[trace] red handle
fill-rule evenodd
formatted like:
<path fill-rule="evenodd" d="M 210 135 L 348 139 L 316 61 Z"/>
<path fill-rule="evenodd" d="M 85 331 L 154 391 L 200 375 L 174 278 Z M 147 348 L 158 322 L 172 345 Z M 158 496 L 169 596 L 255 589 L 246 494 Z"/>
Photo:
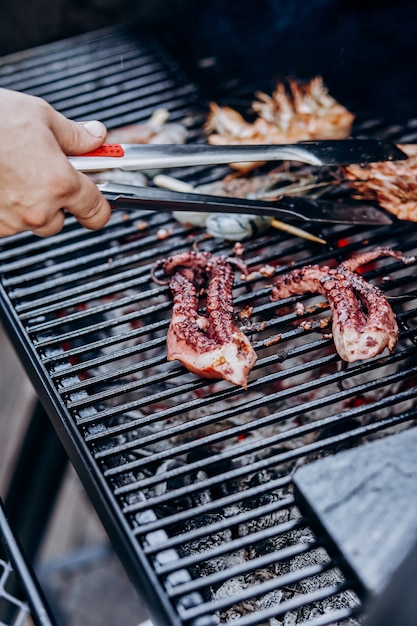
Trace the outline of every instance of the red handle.
<path fill-rule="evenodd" d="M 122 145 L 118 144 L 105 144 L 97 149 L 83 154 L 78 156 L 87 156 L 110 157 L 123 157 L 125 153 L 124 149 L 123 149 Z"/>

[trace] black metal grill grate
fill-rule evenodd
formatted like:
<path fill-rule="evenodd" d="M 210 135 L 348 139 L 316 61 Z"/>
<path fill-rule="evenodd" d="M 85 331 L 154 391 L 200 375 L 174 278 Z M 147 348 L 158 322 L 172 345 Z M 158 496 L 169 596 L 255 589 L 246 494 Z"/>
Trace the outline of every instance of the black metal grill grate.
<path fill-rule="evenodd" d="M 236 280 L 235 303 L 237 311 L 253 305 L 253 315 L 246 329 L 259 356 L 247 391 L 222 383 L 209 383 L 166 361 L 165 342 L 171 307 L 168 289 L 151 283 L 150 270 L 155 261 L 176 251 L 190 249 L 201 233 L 196 229 L 181 227 L 170 215 L 115 211 L 109 224 L 101 232 L 86 232 L 70 217 L 62 233 L 43 241 L 27 233 L 3 240 L 0 249 L 2 318 L 109 534 L 157 624 L 209 624 L 237 619 L 240 626 L 265 623 L 342 624 L 356 624 L 362 590 L 324 537 L 315 536 L 305 512 L 299 509 L 292 492 L 292 474 L 300 465 L 327 454 L 409 427 L 416 421 L 417 301 L 393 303 L 402 334 L 395 352 L 364 363 L 343 366 L 320 327 L 329 310 L 322 303 L 308 300 L 305 317 L 314 321 L 311 333 L 302 330 L 291 303 L 269 303 L 270 279 Z M 82 120 L 95 115 L 112 127 L 147 119 L 156 107 L 167 106 L 173 119 L 186 120 L 191 139 L 199 136 L 204 109 L 197 91 L 154 40 L 131 38 L 122 28 L 100 31 L 4 58 L 0 65 L 1 84 L 43 96 L 68 116 Z M 417 254 L 417 228 L 410 223 L 372 229 L 343 226 L 322 229 L 327 246 L 308 243 L 274 230 L 245 243 L 245 257 L 251 269 L 274 262 L 278 274 L 293 265 L 341 260 L 364 246 L 389 245 L 410 254 Z M 370 268 L 366 276 L 392 295 L 416 289 L 415 267 L 385 258 Z M 387 130 L 378 121 L 356 132 L 409 140 L 412 126 Z M 195 182 L 220 176 L 221 170 L 184 170 L 179 175 Z M 224 254 L 232 253 L 230 243 L 206 239 L 200 247 Z M 162 228 L 170 234 L 162 239 Z"/>

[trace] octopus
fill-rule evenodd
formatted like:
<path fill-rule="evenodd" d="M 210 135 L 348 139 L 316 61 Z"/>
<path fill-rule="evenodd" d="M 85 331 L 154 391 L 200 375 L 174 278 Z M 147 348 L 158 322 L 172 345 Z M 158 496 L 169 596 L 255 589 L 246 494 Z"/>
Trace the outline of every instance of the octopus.
<path fill-rule="evenodd" d="M 417 222 L 417 159 L 416 146 L 410 145 L 400 145 L 399 147 L 410 157 L 404 161 L 372 163 L 364 165 L 350 165 L 342 169 L 342 174 L 356 194 L 356 198 L 374 201 L 399 219 Z"/>
<path fill-rule="evenodd" d="M 293 270 L 277 279 L 272 288 L 271 300 L 275 301 L 298 294 L 315 293 L 323 295 L 328 301 L 332 314 L 332 334 L 337 352 L 344 361 L 351 362 L 367 359 L 377 356 L 386 348 L 392 353 L 398 340 L 399 331 L 393 310 L 382 291 L 376 286 L 368 283 L 356 270 L 361 266 L 383 256 L 391 256 L 405 263 L 413 262 L 415 257 L 406 257 L 400 252 L 387 248 L 375 248 L 374 250 L 357 254 L 336 267 L 309 265 Z"/>
<path fill-rule="evenodd" d="M 221 107 L 216 103 L 211 103 L 205 126 L 209 143 L 217 145 L 238 144 L 272 144 L 293 143 L 306 140 L 325 139 L 343 139 L 350 136 L 354 115 L 332 97 L 324 85 L 322 77 L 318 76 L 303 85 L 295 80 L 290 80 L 288 84 L 280 81 L 271 95 L 261 92 L 255 93 L 257 100 L 252 103 L 252 109 L 257 116 L 254 122 L 248 122 L 238 111 L 226 106 Z M 249 171 L 260 164 L 232 164 L 234 168 Z"/>
<path fill-rule="evenodd" d="M 234 282 L 234 265 L 244 273 L 248 272 L 243 260 L 236 258 L 231 259 L 199 251 L 187 251 L 157 262 L 152 269 L 152 277 L 156 283 L 163 284 L 167 281 L 157 278 L 155 272 L 161 267 L 168 280 L 173 297 L 173 309 L 167 336 L 167 361 L 177 360 L 191 372 L 203 378 L 216 379 L 223 379 L 236 385 L 247 388 L 249 374 L 258 358 L 247 337 L 239 328 L 235 320 L 232 290 Z M 199 303 L 203 293 L 205 297 L 205 315 L 199 314 Z"/>

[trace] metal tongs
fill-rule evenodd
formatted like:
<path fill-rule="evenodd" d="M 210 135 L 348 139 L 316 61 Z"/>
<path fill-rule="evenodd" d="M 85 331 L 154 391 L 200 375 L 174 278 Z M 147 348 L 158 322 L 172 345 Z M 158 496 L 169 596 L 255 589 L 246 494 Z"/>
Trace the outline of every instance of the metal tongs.
<path fill-rule="evenodd" d="M 139 145 L 135 144 L 107 144 L 96 150 L 85 155 L 69 157 L 71 163 L 77 170 L 85 172 L 100 171 L 110 169 L 135 170 L 148 170 L 179 167 L 219 165 L 223 164 L 253 162 L 294 161 L 315 166 L 338 166 L 359 163 L 400 160 L 406 159 L 407 155 L 394 144 L 383 141 L 368 139 L 351 139 L 349 140 L 328 140 L 299 142 L 295 144 L 261 145 L 236 145 L 224 146 L 201 144 L 158 145 L 154 144 Z"/>
<path fill-rule="evenodd" d="M 79 156 L 69 157 L 71 163 L 78 171 L 91 172 L 112 169 L 131 170 L 151 170 L 178 167 L 289 160 L 316 166 L 337 166 L 355 163 L 401 160 L 409 157 L 394 144 L 376 140 L 326 140 L 301 142 L 297 144 L 212 146 L 204 144 L 160 145 L 129 145 L 119 144 L 105 145 L 93 152 Z M 387 214 L 370 205 L 358 203 L 343 204 L 329 201 L 317 201 L 303 197 L 282 196 L 274 201 L 263 201 L 167 190 L 158 188 L 109 183 L 97 186 L 113 206 L 127 210 L 137 208 L 150 210 L 225 213 L 241 213 L 253 215 L 271 216 L 275 221 L 338 223 L 372 225 L 391 224 L 392 220 Z M 294 227 L 291 232 L 323 243 L 324 241 Z"/>
<path fill-rule="evenodd" d="M 117 183 L 107 182 L 97 186 L 112 206 L 126 210 L 139 209 L 170 212 L 181 211 L 215 213 L 240 213 L 252 215 L 264 215 L 289 222 L 310 222 L 371 225 L 386 225 L 392 223 L 392 219 L 385 213 L 370 205 L 359 203 L 345 204 L 329 201 L 318 201 L 299 196 L 281 196 L 278 200 L 272 201 L 255 200 L 195 193 L 174 191 L 152 187 L 142 187 Z"/>

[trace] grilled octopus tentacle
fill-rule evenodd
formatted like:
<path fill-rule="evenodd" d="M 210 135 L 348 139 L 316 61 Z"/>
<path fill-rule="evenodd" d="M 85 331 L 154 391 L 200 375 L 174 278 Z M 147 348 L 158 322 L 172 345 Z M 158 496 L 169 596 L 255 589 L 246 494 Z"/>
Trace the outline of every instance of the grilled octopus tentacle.
<path fill-rule="evenodd" d="M 271 296 L 272 301 L 298 294 L 309 293 L 319 293 L 327 298 L 333 315 L 332 330 L 336 348 L 341 358 L 349 362 L 370 358 L 379 354 L 386 348 L 393 350 L 398 339 L 398 328 L 394 314 L 382 291 L 377 287 L 370 284 L 354 271 L 358 267 L 379 257 L 390 255 L 408 264 L 412 259 L 388 248 L 378 248 L 378 249 L 360 254 L 342 263 L 336 269 L 325 266 L 312 265 L 293 270 L 285 275 L 278 277 L 272 289 Z"/>
<path fill-rule="evenodd" d="M 386 256 L 391 256 L 404 263 L 405 264 L 411 263 L 415 261 L 415 257 L 405 256 L 402 252 L 386 247 L 378 247 L 370 251 L 359 253 L 342 262 L 339 267 L 342 267 L 354 271 L 360 267 L 371 262 L 376 259 Z"/>
<path fill-rule="evenodd" d="M 246 388 L 249 374 L 256 360 L 256 355 L 248 339 L 238 327 L 234 318 L 232 289 L 234 281 L 233 268 L 229 260 L 223 257 L 216 257 L 206 252 L 191 251 L 179 254 L 169 258 L 163 263 L 164 272 L 170 276 L 170 286 L 174 300 L 173 312 L 168 332 L 167 341 L 168 360 L 179 360 L 189 371 L 204 377 L 216 379 L 222 378 L 228 381 Z M 206 317 L 198 313 L 199 295 L 206 286 Z M 248 271 L 241 260 L 237 264 L 242 271 Z"/>

